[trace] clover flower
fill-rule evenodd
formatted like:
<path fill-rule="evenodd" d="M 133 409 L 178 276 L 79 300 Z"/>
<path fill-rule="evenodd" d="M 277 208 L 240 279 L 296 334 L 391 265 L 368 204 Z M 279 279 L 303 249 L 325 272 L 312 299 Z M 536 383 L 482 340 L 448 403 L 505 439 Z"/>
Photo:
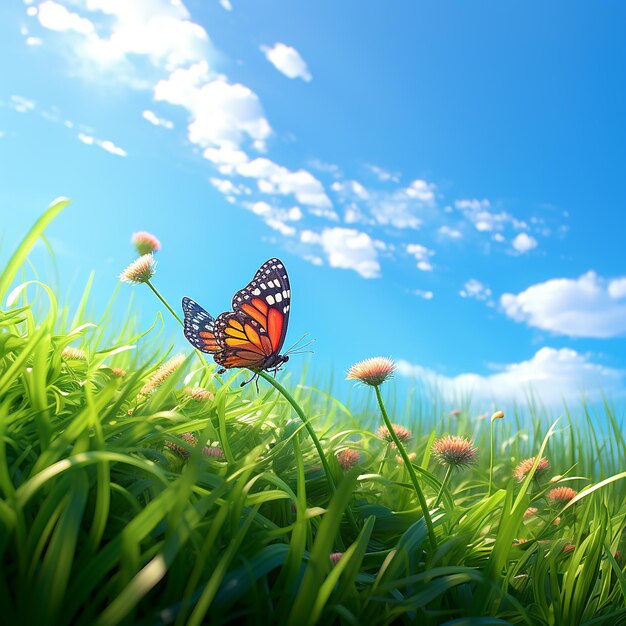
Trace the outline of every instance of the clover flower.
<path fill-rule="evenodd" d="M 348 369 L 346 380 L 358 380 L 363 383 L 370 386 L 379 386 L 391 377 L 396 367 L 392 359 L 385 357 L 376 357 L 366 359 L 355 364 Z"/>
<path fill-rule="evenodd" d="M 342 469 L 347 470 L 357 465 L 360 461 L 360 454 L 356 451 L 352 449 L 343 449 L 336 454 L 336 458 L 338 463 L 342 468 Z"/>
<path fill-rule="evenodd" d="M 433 453 L 440 463 L 446 465 L 454 467 L 459 467 L 471 465 L 476 461 L 477 451 L 471 440 L 458 436 L 447 435 L 433 442 Z"/>
<path fill-rule="evenodd" d="M 144 255 L 149 253 L 153 253 L 161 249 L 161 243 L 154 235 L 146 231 L 134 232 L 132 236 L 131 241 L 140 255 Z"/>
<path fill-rule="evenodd" d="M 399 424 L 392 424 L 393 431 L 398 439 L 401 443 L 407 443 L 411 438 L 411 432 L 405 427 Z M 389 442 L 393 443 L 393 438 L 388 428 L 383 425 L 378 428 L 376 432 L 377 436 Z"/>
<path fill-rule="evenodd" d="M 568 487 L 558 487 L 549 491 L 547 495 L 547 499 L 554 504 L 559 505 L 563 505 L 570 501 L 577 495 L 577 491 L 574 490 Z"/>
<path fill-rule="evenodd" d="M 521 461 L 515 468 L 513 473 L 518 482 L 523 482 L 524 480 L 532 469 L 536 459 L 536 457 L 532 457 Z M 539 459 L 533 478 L 538 479 L 548 470 L 550 466 L 548 459 L 544 457 Z"/>
<path fill-rule="evenodd" d="M 62 358 L 69 360 L 78 360 L 85 361 L 87 357 L 85 352 L 81 349 L 70 346 L 66 346 L 63 350 L 61 354 Z"/>
<path fill-rule="evenodd" d="M 199 402 L 213 400 L 214 398 L 214 394 L 208 390 L 200 387 L 195 386 L 193 387 L 188 386 L 184 388 L 183 392 L 187 395 L 192 399 Z"/>
<path fill-rule="evenodd" d="M 143 255 L 131 263 L 121 272 L 119 277 L 121 281 L 134 285 L 145 283 L 149 281 L 154 275 L 156 271 L 156 261 L 151 253 Z"/>
<path fill-rule="evenodd" d="M 140 395 L 147 396 L 161 384 L 181 366 L 185 359 L 185 354 L 177 354 L 162 365 L 160 366 L 140 390 Z"/>

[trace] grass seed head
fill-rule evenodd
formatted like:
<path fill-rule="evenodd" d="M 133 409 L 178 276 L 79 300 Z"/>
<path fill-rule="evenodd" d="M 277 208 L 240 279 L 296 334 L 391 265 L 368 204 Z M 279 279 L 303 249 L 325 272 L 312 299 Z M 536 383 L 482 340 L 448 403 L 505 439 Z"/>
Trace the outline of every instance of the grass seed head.
<path fill-rule="evenodd" d="M 192 387 L 188 386 L 183 389 L 184 393 L 194 400 L 200 402 L 212 400 L 214 399 L 214 394 L 208 390 L 196 386 Z"/>
<path fill-rule="evenodd" d="M 468 466 L 476 462 L 477 450 L 473 445 L 472 441 L 464 437 L 447 435 L 433 442 L 433 454 L 441 464 L 456 467 Z"/>
<path fill-rule="evenodd" d="M 136 285 L 148 282 L 154 275 L 156 271 L 156 261 L 151 253 L 143 255 L 128 265 L 121 273 L 119 277 L 121 281 L 134 285 Z"/>
<path fill-rule="evenodd" d="M 348 369 L 346 380 L 357 380 L 369 386 L 378 386 L 382 384 L 391 377 L 396 368 L 394 361 L 387 357 L 374 357 L 358 362 Z"/>
<path fill-rule="evenodd" d="M 524 519 L 529 519 L 535 516 L 538 512 L 538 508 L 534 507 L 528 507 L 524 513 Z"/>
<path fill-rule="evenodd" d="M 497 419 L 503 419 L 504 417 L 504 412 L 500 410 L 495 412 L 494 412 L 491 417 L 491 422 L 495 421 Z"/>
<path fill-rule="evenodd" d="M 161 243 L 154 235 L 146 231 L 140 231 L 133 233 L 131 241 L 140 255 L 143 255 L 156 252 L 161 249 Z"/>
<path fill-rule="evenodd" d="M 127 375 L 125 370 L 120 368 L 114 367 L 115 368 L 110 368 L 110 371 L 112 375 L 119 378 L 122 378 Z"/>
<path fill-rule="evenodd" d="M 536 457 L 531 457 L 531 458 L 523 460 L 515 467 L 514 472 L 515 479 L 519 482 L 523 482 L 534 465 Z M 539 459 L 533 478 L 538 479 L 548 471 L 550 466 L 548 459 L 544 457 Z"/>
<path fill-rule="evenodd" d="M 185 359 L 185 354 L 177 354 L 159 367 L 151 377 L 141 389 L 140 391 L 140 395 L 147 396 L 161 384 L 181 366 Z"/>
<path fill-rule="evenodd" d="M 81 349 L 70 346 L 66 346 L 62 352 L 62 357 L 67 360 L 78 360 L 85 361 L 87 357 L 85 352 Z"/>
<path fill-rule="evenodd" d="M 204 446 L 202 452 L 204 456 L 217 459 L 224 459 L 224 454 L 222 449 L 218 447 L 212 446 Z"/>
<path fill-rule="evenodd" d="M 407 443 L 411 438 L 411 432 L 405 427 L 399 424 L 392 424 L 393 431 L 401 443 Z M 377 430 L 377 436 L 393 444 L 393 439 L 391 434 L 387 426 L 382 425 Z"/>

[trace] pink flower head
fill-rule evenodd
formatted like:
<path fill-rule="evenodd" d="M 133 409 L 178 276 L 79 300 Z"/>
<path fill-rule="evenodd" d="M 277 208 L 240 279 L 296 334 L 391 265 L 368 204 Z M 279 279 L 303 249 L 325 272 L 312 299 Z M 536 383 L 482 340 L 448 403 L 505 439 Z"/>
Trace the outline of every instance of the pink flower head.
<path fill-rule="evenodd" d="M 218 460 L 224 459 L 224 454 L 221 448 L 212 446 L 205 446 L 202 451 L 203 455 L 211 458 L 220 459 Z"/>
<path fill-rule="evenodd" d="M 357 465 L 360 461 L 360 456 L 358 452 L 352 449 L 343 449 L 336 454 L 336 456 L 338 463 L 342 468 L 342 469 L 347 470 Z"/>
<path fill-rule="evenodd" d="M 135 285 L 148 282 L 154 275 L 156 271 L 156 262 L 152 254 L 148 253 L 135 260 L 130 264 L 121 272 L 119 277 L 122 282 L 126 282 L 130 284 Z"/>
<path fill-rule="evenodd" d="M 547 499 L 554 504 L 559 505 L 564 505 L 571 500 L 577 495 L 576 491 L 568 487 L 558 487 L 549 491 L 547 495 Z"/>
<path fill-rule="evenodd" d="M 131 241 L 140 255 L 144 255 L 149 253 L 153 253 L 161 249 L 161 242 L 153 235 L 145 230 L 133 233 Z"/>
<path fill-rule="evenodd" d="M 411 432 L 405 427 L 399 424 L 392 424 L 393 431 L 401 443 L 407 443 L 411 438 Z M 380 426 L 377 430 L 377 436 L 389 442 L 393 443 L 393 439 L 391 434 L 387 426 Z"/>
<path fill-rule="evenodd" d="M 533 457 L 524 460 L 519 463 L 514 470 L 514 475 L 518 482 L 523 482 L 526 477 L 531 470 L 537 458 Z M 548 459 L 544 457 L 539 459 L 533 478 L 537 479 L 546 473 L 550 466 Z"/>
<path fill-rule="evenodd" d="M 358 380 L 363 383 L 370 386 L 378 386 L 385 382 L 392 375 L 395 370 L 395 364 L 392 359 L 385 357 L 374 357 L 358 362 L 348 369 L 346 380 Z"/>
<path fill-rule="evenodd" d="M 329 554 L 329 557 L 333 565 L 337 565 L 337 564 L 342 557 L 344 553 L 342 552 L 337 552 Z"/>
<path fill-rule="evenodd" d="M 455 467 L 467 466 L 475 462 L 477 454 L 477 450 L 469 439 L 457 436 L 447 435 L 433 442 L 433 454 L 442 464 Z"/>

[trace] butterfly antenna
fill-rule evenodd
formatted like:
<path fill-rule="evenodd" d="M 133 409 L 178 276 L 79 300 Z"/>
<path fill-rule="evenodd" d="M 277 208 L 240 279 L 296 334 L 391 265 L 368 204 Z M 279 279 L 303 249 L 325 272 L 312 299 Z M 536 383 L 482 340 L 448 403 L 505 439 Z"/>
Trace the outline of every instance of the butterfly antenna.
<path fill-rule="evenodd" d="M 302 345 L 298 345 L 305 339 L 308 334 L 306 334 L 289 348 L 285 353 L 286 355 L 293 354 L 297 354 L 303 351 L 312 352 L 312 350 L 303 350 L 306 348 L 316 342 L 316 340 L 312 339 Z"/>

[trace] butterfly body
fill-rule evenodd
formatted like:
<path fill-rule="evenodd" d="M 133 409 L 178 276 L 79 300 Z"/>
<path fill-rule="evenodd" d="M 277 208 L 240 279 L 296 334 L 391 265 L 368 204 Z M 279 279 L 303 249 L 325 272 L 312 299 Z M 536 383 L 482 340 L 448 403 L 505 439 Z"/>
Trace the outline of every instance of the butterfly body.
<path fill-rule="evenodd" d="M 288 360 L 289 356 L 280 354 L 286 334 L 289 315 L 291 294 L 288 276 L 283 262 L 273 257 L 261 266 L 250 283 L 234 295 L 232 302 L 232 310 L 220 314 L 216 319 L 190 298 L 183 298 L 184 326 L 184 335 L 196 349 L 213 355 L 215 361 L 224 368 L 244 367 L 255 370 L 277 370 Z"/>

